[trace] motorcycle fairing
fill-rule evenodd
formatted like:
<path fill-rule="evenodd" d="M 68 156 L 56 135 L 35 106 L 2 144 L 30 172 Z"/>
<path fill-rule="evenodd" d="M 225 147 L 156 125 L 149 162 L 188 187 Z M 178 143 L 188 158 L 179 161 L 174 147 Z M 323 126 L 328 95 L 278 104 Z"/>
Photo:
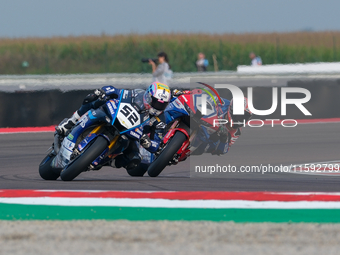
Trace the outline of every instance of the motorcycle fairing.
<path fill-rule="evenodd" d="M 114 100 L 110 100 L 105 104 L 108 108 L 111 115 L 111 124 L 113 125 L 117 118 L 121 125 L 127 129 L 121 132 L 121 134 L 125 134 L 134 139 L 140 139 L 143 134 L 142 129 L 149 119 L 148 114 L 141 114 L 132 106 L 131 102 L 132 92 L 128 90 L 122 90 L 120 94 L 119 100 L 115 99 Z M 144 121 L 141 123 L 141 119 Z"/>
<path fill-rule="evenodd" d="M 134 139 L 135 139 L 139 140 L 143 134 L 143 133 L 142 129 L 144 125 L 142 124 L 146 124 L 147 120 L 138 127 L 127 130 L 121 133 L 124 134 L 125 134 Z"/>
<path fill-rule="evenodd" d="M 212 97 L 207 97 L 206 104 L 206 106 L 207 114 L 202 118 L 207 119 L 208 119 L 214 116 L 216 116 L 217 113 L 216 108 L 214 104 L 214 101 L 210 98 Z M 194 108 L 194 112 L 197 112 L 197 110 L 201 112 L 202 112 L 202 105 L 201 101 L 202 97 L 202 94 L 193 94 L 193 104 L 190 106 Z"/>
<path fill-rule="evenodd" d="M 181 102 L 179 98 L 177 98 L 168 105 L 164 112 L 165 113 L 166 123 L 169 123 L 174 120 L 184 115 L 189 115 L 184 106 L 182 102 Z"/>
<path fill-rule="evenodd" d="M 95 110 L 91 109 L 80 118 L 76 125 L 72 130 L 70 134 L 65 138 L 74 143 L 77 141 L 78 137 L 82 134 L 84 130 L 90 127 L 99 122 L 105 122 L 110 123 L 108 119 L 106 118 L 107 116 L 101 109 L 97 109 Z"/>

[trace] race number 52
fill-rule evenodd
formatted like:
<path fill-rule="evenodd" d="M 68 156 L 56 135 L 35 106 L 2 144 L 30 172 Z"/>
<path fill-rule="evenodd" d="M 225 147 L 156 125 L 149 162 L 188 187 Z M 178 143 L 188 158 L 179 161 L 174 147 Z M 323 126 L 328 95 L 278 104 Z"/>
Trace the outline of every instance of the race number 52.
<path fill-rule="evenodd" d="M 121 108 L 120 112 L 128 119 L 132 126 L 136 124 L 136 123 L 139 119 L 136 113 L 129 105 L 125 105 L 125 106 Z"/>

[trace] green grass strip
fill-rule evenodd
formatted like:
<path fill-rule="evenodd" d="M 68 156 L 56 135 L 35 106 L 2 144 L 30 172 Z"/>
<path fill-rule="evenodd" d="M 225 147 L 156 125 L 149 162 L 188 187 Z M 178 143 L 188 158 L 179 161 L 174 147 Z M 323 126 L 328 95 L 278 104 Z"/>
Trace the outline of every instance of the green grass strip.
<path fill-rule="evenodd" d="M 35 205 L 0 204 L 0 220 L 97 220 L 101 219 L 106 220 L 131 220 L 135 221 L 152 220 L 178 220 L 195 221 L 199 220 L 218 221 L 251 222 L 306 222 L 329 223 L 340 223 L 340 209 L 203 209 L 171 208 L 147 208 L 125 207 L 105 207 L 77 206 L 57 206 Z"/>

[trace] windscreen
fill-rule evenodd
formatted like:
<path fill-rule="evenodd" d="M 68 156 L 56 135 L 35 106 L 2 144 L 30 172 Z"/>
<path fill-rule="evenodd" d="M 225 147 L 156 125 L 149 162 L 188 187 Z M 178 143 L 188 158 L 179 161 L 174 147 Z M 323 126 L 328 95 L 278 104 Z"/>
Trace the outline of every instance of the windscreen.
<path fill-rule="evenodd" d="M 140 110 L 143 110 L 144 108 L 143 98 L 145 91 L 146 90 L 138 89 L 134 89 L 133 92 L 133 96 L 132 103 L 136 105 Z"/>

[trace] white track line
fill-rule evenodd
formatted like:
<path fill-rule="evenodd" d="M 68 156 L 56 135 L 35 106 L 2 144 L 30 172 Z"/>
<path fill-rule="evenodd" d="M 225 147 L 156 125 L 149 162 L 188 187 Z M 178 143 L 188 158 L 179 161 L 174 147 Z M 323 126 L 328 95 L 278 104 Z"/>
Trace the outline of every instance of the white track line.
<path fill-rule="evenodd" d="M 313 201 L 309 202 L 305 201 L 290 202 L 270 201 L 257 201 L 235 200 L 179 200 L 157 199 L 141 199 L 109 198 L 62 198 L 40 197 L 35 198 L 0 198 L 0 203 L 13 204 L 36 205 L 63 206 L 96 206 L 131 207 L 162 208 L 210 208 L 215 209 L 232 208 L 255 209 L 340 209 L 340 202 L 335 202 Z"/>

